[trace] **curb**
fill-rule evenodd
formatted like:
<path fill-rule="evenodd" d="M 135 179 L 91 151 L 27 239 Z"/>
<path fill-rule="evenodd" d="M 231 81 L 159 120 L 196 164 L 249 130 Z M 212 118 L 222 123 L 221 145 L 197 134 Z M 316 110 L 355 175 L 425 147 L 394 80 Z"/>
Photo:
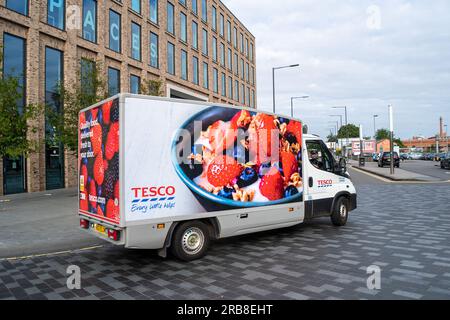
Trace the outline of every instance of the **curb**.
<path fill-rule="evenodd" d="M 358 170 L 369 173 L 373 175 L 378 176 L 391 181 L 396 182 L 409 182 L 428 183 L 446 183 L 450 182 L 450 181 L 440 180 L 430 180 L 410 179 L 403 179 L 395 178 L 389 175 L 382 174 L 374 172 L 363 167 L 356 166 L 352 165 L 350 165 L 352 168 Z"/>

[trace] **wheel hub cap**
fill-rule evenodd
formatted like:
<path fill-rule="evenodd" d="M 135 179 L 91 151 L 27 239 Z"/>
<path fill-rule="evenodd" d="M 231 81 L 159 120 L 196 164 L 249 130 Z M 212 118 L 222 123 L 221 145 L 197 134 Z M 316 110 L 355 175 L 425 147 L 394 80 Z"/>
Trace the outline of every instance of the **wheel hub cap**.
<path fill-rule="evenodd" d="M 184 251 L 188 254 L 192 255 L 196 254 L 202 250 L 204 242 L 204 235 L 202 231 L 202 230 L 193 227 L 186 230 L 182 238 L 182 246 Z"/>

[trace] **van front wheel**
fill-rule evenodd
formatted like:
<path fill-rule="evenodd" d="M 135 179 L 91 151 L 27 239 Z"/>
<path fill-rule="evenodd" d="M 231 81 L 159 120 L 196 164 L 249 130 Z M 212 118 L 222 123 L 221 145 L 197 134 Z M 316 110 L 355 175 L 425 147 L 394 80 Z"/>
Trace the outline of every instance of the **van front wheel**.
<path fill-rule="evenodd" d="M 331 216 L 331 220 L 334 226 L 345 226 L 347 222 L 348 218 L 349 208 L 349 201 L 346 197 L 342 197 L 337 200 Z"/>
<path fill-rule="evenodd" d="M 208 227 L 203 222 L 197 221 L 189 221 L 180 224 L 175 230 L 172 240 L 171 249 L 172 254 L 177 258 L 184 261 L 191 261 L 202 258 L 205 255 L 208 248 L 210 240 Z"/>

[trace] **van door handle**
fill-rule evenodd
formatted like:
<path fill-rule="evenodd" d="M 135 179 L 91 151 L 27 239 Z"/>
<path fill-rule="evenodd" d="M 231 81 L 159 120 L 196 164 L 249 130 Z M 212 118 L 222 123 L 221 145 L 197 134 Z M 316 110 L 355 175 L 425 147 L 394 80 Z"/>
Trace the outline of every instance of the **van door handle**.
<path fill-rule="evenodd" d="M 311 176 L 309 179 L 309 187 L 312 188 L 314 184 L 313 182 L 313 178 Z"/>
<path fill-rule="evenodd" d="M 248 218 L 248 214 L 241 214 L 240 217 L 240 219 L 247 219 Z"/>

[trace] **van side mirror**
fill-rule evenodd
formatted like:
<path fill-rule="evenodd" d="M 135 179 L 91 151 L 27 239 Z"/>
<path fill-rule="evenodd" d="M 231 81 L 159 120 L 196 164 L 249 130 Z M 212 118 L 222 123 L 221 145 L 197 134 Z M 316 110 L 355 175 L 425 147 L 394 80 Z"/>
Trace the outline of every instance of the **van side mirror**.
<path fill-rule="evenodd" d="M 339 163 L 339 165 L 343 173 L 345 173 L 347 170 L 347 162 L 345 158 L 340 158 Z"/>

